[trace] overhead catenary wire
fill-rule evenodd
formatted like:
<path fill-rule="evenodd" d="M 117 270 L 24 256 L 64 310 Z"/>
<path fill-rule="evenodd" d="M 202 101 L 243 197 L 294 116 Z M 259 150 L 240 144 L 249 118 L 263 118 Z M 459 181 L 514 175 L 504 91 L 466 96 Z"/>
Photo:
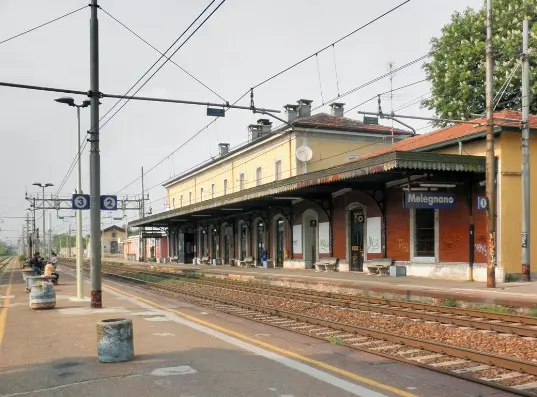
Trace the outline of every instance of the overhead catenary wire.
<path fill-rule="evenodd" d="M 217 0 L 212 0 L 195 19 L 168 48 L 143 74 L 126 92 L 125 96 L 129 94 L 136 86 L 166 55 L 180 40 L 190 29 L 205 13 Z M 63 179 L 64 182 L 60 186 L 57 192 L 58 195 L 72 172 L 77 161 L 78 152 L 74 157 L 74 158 L 66 174 Z M 111 113 L 114 108 L 123 100 L 119 99 L 99 120 L 99 124 L 103 121 L 106 116 Z M 122 105 L 120 109 L 113 114 L 106 122 L 107 124 L 126 104 L 128 101 Z M 85 139 L 80 150 L 81 154 L 87 145 L 88 141 Z M 160 67 L 157 72 L 167 63 L 169 58 L 173 57 L 178 50 L 176 50 Z M 137 92 L 156 74 L 155 73 L 135 92 Z M 96 126 L 91 126 L 90 130 L 91 130 Z M 221 4 L 227 0 L 223 0 Z M 212 15 L 215 10 L 209 15 Z M 205 21 L 198 28 L 202 26 Z M 100 127 L 102 129 L 104 125 Z"/>
<path fill-rule="evenodd" d="M 123 27 L 130 32 L 155 51 L 166 58 L 166 59 L 177 67 L 185 73 L 216 96 L 225 102 L 227 102 L 225 98 L 224 98 L 214 90 L 204 83 L 191 73 L 183 67 L 178 64 L 169 57 L 167 56 L 150 43 L 138 34 L 132 29 L 115 17 L 101 7 L 101 11 L 102 11 L 111 18 Z"/>
<path fill-rule="evenodd" d="M 141 86 L 137 88 L 133 95 L 135 95 L 157 74 L 177 52 L 190 40 L 193 36 L 214 14 L 227 0 L 222 0 L 211 12 L 194 30 L 179 46 L 153 73 Z M 125 96 L 123 99 L 127 98 L 127 99 L 118 110 L 111 115 L 99 128 L 102 129 L 123 109 L 130 100 L 130 98 Z M 204 10 L 194 22 L 187 28 L 176 42 L 186 33 L 203 14 L 206 11 Z M 213 4 L 215 0 L 213 0 L 207 8 L 208 8 Z M 138 82 L 143 78 L 146 74 L 143 75 Z M 162 57 L 158 59 L 162 59 L 163 55 Z"/>
<path fill-rule="evenodd" d="M 61 16 L 48 21 L 37 26 L 15 35 L 1 41 L 0 40 L 0 45 L 32 32 L 37 30 L 43 27 L 53 23 L 62 19 L 66 17 L 74 14 L 88 7 L 88 5 L 83 6 L 77 9 L 67 13 Z"/>

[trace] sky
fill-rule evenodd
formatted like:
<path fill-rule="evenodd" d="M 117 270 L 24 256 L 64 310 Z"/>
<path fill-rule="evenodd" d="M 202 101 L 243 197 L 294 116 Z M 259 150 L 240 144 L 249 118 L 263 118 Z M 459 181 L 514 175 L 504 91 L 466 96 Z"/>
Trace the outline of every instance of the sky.
<path fill-rule="evenodd" d="M 282 110 L 283 105 L 296 102 L 299 98 L 312 99 L 314 108 L 388 72 L 390 61 L 396 68 L 429 53 L 431 37 L 438 37 L 454 11 L 480 7 L 483 0 L 414 0 L 325 51 L 320 50 L 399 4 L 402 0 L 367 1 L 363 0 L 247 0 L 227 0 L 171 59 L 207 86 L 209 90 L 169 61 L 136 95 L 208 102 L 234 102 L 252 87 L 309 55 L 318 55 L 254 90 L 255 106 Z M 218 154 L 218 143 L 225 142 L 235 147 L 248 141 L 247 127 L 261 117 L 247 110 L 233 110 L 207 128 L 213 118 L 207 117 L 205 106 L 199 106 L 130 101 L 101 129 L 101 193 L 132 197 L 141 193 L 141 166 L 147 171 L 144 180 L 153 213 L 165 210 L 165 191 L 160 183 Z M 0 238 L 14 242 L 21 233 L 22 219 L 6 217 L 25 217 L 28 204 L 24 192 L 37 193 L 34 182 L 54 183 L 47 193 L 68 199 L 76 187 L 76 169 L 69 175 L 68 171 L 77 150 L 76 109 L 54 102 L 62 94 L 0 87 L 0 175 L 3 183 L 0 189 Z M 211 1 L 161 0 L 150 2 L 138 0 L 101 0 L 99 14 L 100 60 L 100 92 L 123 95 L 161 55 L 109 16 L 109 14 L 163 53 Z M 85 91 L 89 90 L 89 10 L 87 6 L 79 12 L 0 45 L 0 81 Z M 0 42 L 10 37 L 87 5 L 89 0 L 57 0 L 45 3 L 37 0 L 0 0 Z M 386 78 L 339 99 L 350 108 L 378 94 L 425 78 L 423 61 L 397 72 L 392 79 Z M 430 84 L 423 82 L 393 93 L 393 103 L 388 95 L 382 97 L 383 111 L 393 109 L 402 114 L 432 117 L 432 112 L 420 108 L 419 100 L 429 96 Z M 52 228 L 55 232 L 66 231 L 75 218 L 58 219 L 58 215 L 69 217 L 73 211 L 53 212 Z M 89 144 L 82 155 L 82 188 L 89 193 Z M 357 110 L 376 112 L 376 102 L 372 101 L 345 115 L 360 120 Z M 124 222 L 111 220 L 124 214 L 102 212 L 102 222 L 105 227 Z M 426 121 L 406 121 L 421 133 L 430 131 Z M 81 110 L 82 132 L 89 130 L 89 108 Z M 115 99 L 101 99 L 101 117 L 116 103 Z M 89 230 L 89 210 L 84 215 L 84 230 Z M 329 112 L 328 104 L 313 112 Z M 129 219 L 138 218 L 138 212 L 129 211 Z M 106 122 L 123 102 L 101 121 Z M 249 106 L 247 96 L 238 104 Z M 87 97 L 74 96 L 78 103 Z M 196 133 L 195 138 L 176 150 Z M 67 174 L 67 182 L 58 190 Z"/>

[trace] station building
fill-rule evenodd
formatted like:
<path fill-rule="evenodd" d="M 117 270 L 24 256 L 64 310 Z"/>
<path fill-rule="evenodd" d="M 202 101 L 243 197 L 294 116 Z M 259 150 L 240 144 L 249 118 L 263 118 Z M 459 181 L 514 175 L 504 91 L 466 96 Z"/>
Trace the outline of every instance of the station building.
<path fill-rule="evenodd" d="M 165 183 L 169 210 L 132 222 L 131 226 L 167 229 L 169 241 L 169 256 L 185 263 L 192 263 L 202 257 L 209 257 L 214 264 L 232 264 L 249 256 L 259 264 L 265 257 L 267 266 L 291 268 L 313 268 L 316 261 L 325 258 L 339 258 L 339 271 L 367 271 L 368 261 L 380 258 L 392 258 L 396 264 L 405 265 L 407 275 L 452 279 L 468 279 L 471 267 L 475 281 L 486 280 L 487 244 L 486 211 L 478 207 L 478 198 L 485 196 L 485 119 L 476 119 L 474 124 L 461 124 L 422 135 L 410 136 L 408 132 L 360 122 L 343 116 L 343 104 L 332 104 L 332 114 L 310 115 L 311 101 L 300 100 L 297 105 L 286 105 L 286 117 L 292 126 L 272 131 L 267 119 L 249 127 L 253 139 L 245 146 L 229 152 L 224 144 L 220 157 Z M 520 112 L 503 111 L 495 114 L 497 173 L 497 235 L 497 281 L 503 281 L 505 274 L 521 274 L 520 226 L 521 222 L 521 184 Z M 537 244 L 537 213 L 532 212 L 531 247 Z M 532 135 L 537 129 L 537 117 L 531 117 Z M 532 159 L 537 155 L 537 144 L 531 142 Z M 531 252 L 534 264 L 537 252 Z M 537 167 L 531 166 L 534 176 Z"/>

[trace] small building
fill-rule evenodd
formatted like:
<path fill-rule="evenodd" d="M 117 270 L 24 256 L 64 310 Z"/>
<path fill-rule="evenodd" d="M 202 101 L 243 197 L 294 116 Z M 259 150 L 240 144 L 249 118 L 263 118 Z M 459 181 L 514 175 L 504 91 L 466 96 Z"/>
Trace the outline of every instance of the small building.
<path fill-rule="evenodd" d="M 101 239 L 102 249 L 104 254 L 120 254 L 120 241 L 123 241 L 125 238 L 125 229 L 115 225 L 113 225 L 107 228 L 106 228 L 101 231 Z"/>
<path fill-rule="evenodd" d="M 259 185 L 230 190 L 227 194 L 190 202 L 179 207 L 132 222 L 132 226 L 166 228 L 170 237 L 170 254 L 186 264 L 202 256 L 219 259 L 218 263 L 231 264 L 250 255 L 259 265 L 261 257 L 268 257 L 267 266 L 311 269 L 320 258 L 339 257 L 339 270 L 368 272 L 367 264 L 375 258 L 391 258 L 397 264 L 406 266 L 408 275 L 452 279 L 468 279 L 471 273 L 476 281 L 486 280 L 487 244 L 486 212 L 478 206 L 478 199 L 485 195 L 485 143 L 486 119 L 475 119 L 473 124 L 462 124 L 377 147 L 353 160 L 318 169 L 309 166 L 308 171 L 290 174 Z M 520 227 L 521 223 L 521 191 L 520 112 L 504 111 L 495 114 L 495 147 L 497 164 L 496 195 L 497 230 L 494 241 L 496 247 L 497 281 L 503 281 L 505 274 L 521 275 Z M 532 211 L 529 246 L 537 247 L 537 211 Z M 537 116 L 532 116 L 530 122 L 532 136 L 537 132 Z M 531 140 L 531 159 L 537 158 L 537 142 Z M 246 154 L 233 161 L 237 163 L 250 161 Z M 537 251 L 533 250 L 530 263 L 536 264 Z M 537 164 L 533 162 L 530 172 L 537 173 Z M 535 183 L 532 187 L 532 196 L 537 192 Z"/>
<path fill-rule="evenodd" d="M 142 239 L 142 243 L 144 246 L 144 261 L 148 261 L 163 262 L 170 257 L 168 249 L 168 238 L 163 232 L 157 233 L 154 232 L 150 234 L 144 234 L 144 238 Z M 124 242 L 123 255 L 125 260 L 140 261 L 140 239 L 139 235 L 129 236 L 126 242 Z"/>

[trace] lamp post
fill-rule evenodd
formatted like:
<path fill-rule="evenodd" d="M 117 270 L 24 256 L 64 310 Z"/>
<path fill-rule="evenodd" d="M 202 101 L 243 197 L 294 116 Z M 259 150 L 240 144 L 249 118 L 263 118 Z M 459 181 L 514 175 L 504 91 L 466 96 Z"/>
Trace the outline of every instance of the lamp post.
<path fill-rule="evenodd" d="M 82 210 L 76 210 L 76 224 L 77 228 L 76 237 L 77 250 L 76 261 L 77 285 L 77 298 L 82 300 L 84 295 L 83 288 L 83 260 L 82 227 Z M 80 108 L 88 107 L 90 104 L 90 100 L 85 100 L 80 104 L 76 104 L 74 99 L 70 97 L 63 97 L 55 99 L 56 102 L 66 104 L 71 107 L 75 107 L 77 111 L 78 133 L 77 157 L 78 159 L 77 186 L 77 193 L 82 195 L 81 168 L 81 138 L 80 115 Z"/>
<path fill-rule="evenodd" d="M 45 231 L 46 226 L 45 209 L 45 188 L 55 186 L 51 183 L 44 183 L 46 184 L 38 183 L 33 183 L 34 186 L 40 187 L 42 188 L 43 200 L 43 212 L 42 216 L 43 220 L 42 241 L 43 241 L 42 246 L 43 250 L 46 246 L 46 242 Z M 50 256 L 50 252 L 49 251 L 48 256 Z"/>

